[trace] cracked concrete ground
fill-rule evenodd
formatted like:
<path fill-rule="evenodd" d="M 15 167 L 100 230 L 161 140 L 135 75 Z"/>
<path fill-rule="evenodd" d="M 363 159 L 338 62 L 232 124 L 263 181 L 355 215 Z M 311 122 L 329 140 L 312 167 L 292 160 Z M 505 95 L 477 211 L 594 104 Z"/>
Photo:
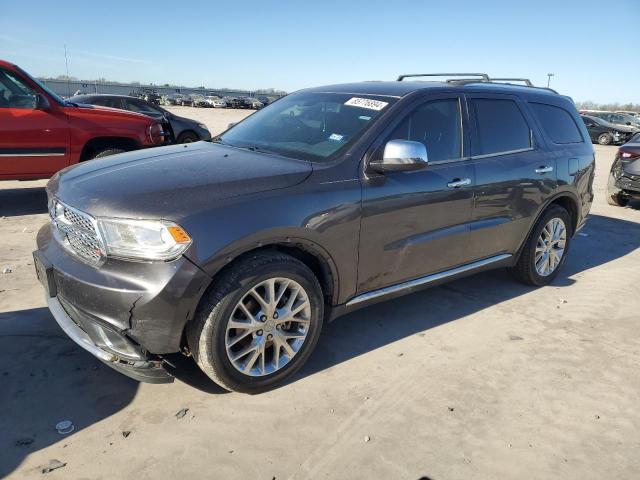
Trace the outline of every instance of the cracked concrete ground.
<path fill-rule="evenodd" d="M 54 458 L 67 465 L 47 474 L 47 478 L 82 479 L 256 478 L 261 479 L 353 478 L 512 479 L 640 479 L 640 333 L 640 204 L 621 209 L 605 204 L 603 193 L 615 147 L 597 147 L 596 199 L 588 225 L 574 242 L 564 269 L 552 286 L 536 289 L 514 283 L 504 271 L 488 272 L 362 310 L 327 325 L 309 364 L 286 386 L 265 394 L 252 396 L 222 392 L 187 360 L 181 362 L 180 379 L 171 385 L 139 384 L 109 369 L 66 338 L 48 312 L 31 264 L 36 229 L 46 220 L 44 182 L 0 183 L 0 268 L 11 267 L 13 273 L 0 275 L 0 477 L 23 479 L 41 477 L 41 470 Z M 176 110 L 199 118 L 217 131 L 247 112 L 184 109 Z M 76 430 L 65 437 L 55 432 L 57 421 L 71 419 Z M 174 415 L 182 409 L 189 409 L 180 420 Z"/>

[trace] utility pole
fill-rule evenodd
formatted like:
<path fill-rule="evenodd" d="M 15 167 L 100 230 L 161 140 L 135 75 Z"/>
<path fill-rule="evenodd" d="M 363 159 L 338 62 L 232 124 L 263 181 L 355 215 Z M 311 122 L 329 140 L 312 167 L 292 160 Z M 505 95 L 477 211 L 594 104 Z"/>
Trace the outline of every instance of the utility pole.
<path fill-rule="evenodd" d="M 71 96 L 70 87 L 70 82 L 68 65 L 67 48 L 65 43 L 64 47 L 65 57 L 65 61 L 67 80 L 68 94 L 69 98 Z"/>
<path fill-rule="evenodd" d="M 552 77 L 556 74 L 552 73 L 548 73 L 547 75 L 548 77 L 547 88 L 551 87 L 550 86 L 551 77 Z"/>

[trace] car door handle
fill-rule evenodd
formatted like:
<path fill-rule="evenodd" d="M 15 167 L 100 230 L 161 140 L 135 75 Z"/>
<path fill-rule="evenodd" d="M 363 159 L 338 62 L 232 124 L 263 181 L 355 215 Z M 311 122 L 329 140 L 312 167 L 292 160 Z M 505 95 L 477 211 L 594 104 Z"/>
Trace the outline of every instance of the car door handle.
<path fill-rule="evenodd" d="M 463 186 L 467 186 L 471 184 L 471 179 L 469 178 L 466 178 L 462 179 L 454 179 L 446 185 L 450 188 L 458 188 Z"/>
<path fill-rule="evenodd" d="M 541 166 L 538 168 L 536 168 L 535 172 L 539 174 L 542 174 L 551 172 L 555 169 L 553 167 L 549 166 Z"/>

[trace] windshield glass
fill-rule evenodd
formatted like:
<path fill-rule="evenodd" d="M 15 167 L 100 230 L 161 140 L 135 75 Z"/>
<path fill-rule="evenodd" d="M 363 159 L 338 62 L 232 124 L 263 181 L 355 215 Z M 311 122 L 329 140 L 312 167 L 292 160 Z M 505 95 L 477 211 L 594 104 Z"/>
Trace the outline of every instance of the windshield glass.
<path fill-rule="evenodd" d="M 23 70 L 19 69 L 22 74 L 30 79 L 34 82 L 58 103 L 63 105 L 66 103 L 63 99 L 41 82 L 33 77 Z"/>
<path fill-rule="evenodd" d="M 324 161 L 351 145 L 380 114 L 387 109 L 397 100 L 391 98 L 363 95 L 311 92 L 303 92 L 296 94 L 292 94 L 257 112 L 216 139 L 222 143 L 241 148 L 250 148 L 313 161 Z"/>

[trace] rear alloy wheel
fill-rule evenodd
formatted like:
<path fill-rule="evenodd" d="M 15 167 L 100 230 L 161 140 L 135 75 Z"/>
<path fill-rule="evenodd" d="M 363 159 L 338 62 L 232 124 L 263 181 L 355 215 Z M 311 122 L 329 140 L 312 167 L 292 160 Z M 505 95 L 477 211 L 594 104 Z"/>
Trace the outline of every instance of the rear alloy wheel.
<path fill-rule="evenodd" d="M 509 270 L 515 278 L 524 283 L 536 286 L 543 286 L 551 283 L 558 273 L 566 258 L 570 245 L 572 233 L 571 229 L 572 223 L 571 218 L 567 210 L 558 205 L 551 205 L 536 223 L 525 243 L 517 264 Z"/>
<path fill-rule="evenodd" d="M 601 145 L 608 145 L 612 143 L 613 139 L 612 135 L 608 133 L 602 133 L 598 138 L 598 143 Z"/>
<path fill-rule="evenodd" d="M 250 393 L 257 393 L 274 387 L 293 375 L 306 361 L 315 347 L 323 323 L 323 296 L 318 280 L 306 265 L 291 256 L 277 252 L 260 252 L 233 265 L 230 269 L 214 282 L 214 286 L 204 297 L 193 320 L 187 325 L 187 339 L 190 350 L 199 367 L 214 381 L 228 390 Z"/>

